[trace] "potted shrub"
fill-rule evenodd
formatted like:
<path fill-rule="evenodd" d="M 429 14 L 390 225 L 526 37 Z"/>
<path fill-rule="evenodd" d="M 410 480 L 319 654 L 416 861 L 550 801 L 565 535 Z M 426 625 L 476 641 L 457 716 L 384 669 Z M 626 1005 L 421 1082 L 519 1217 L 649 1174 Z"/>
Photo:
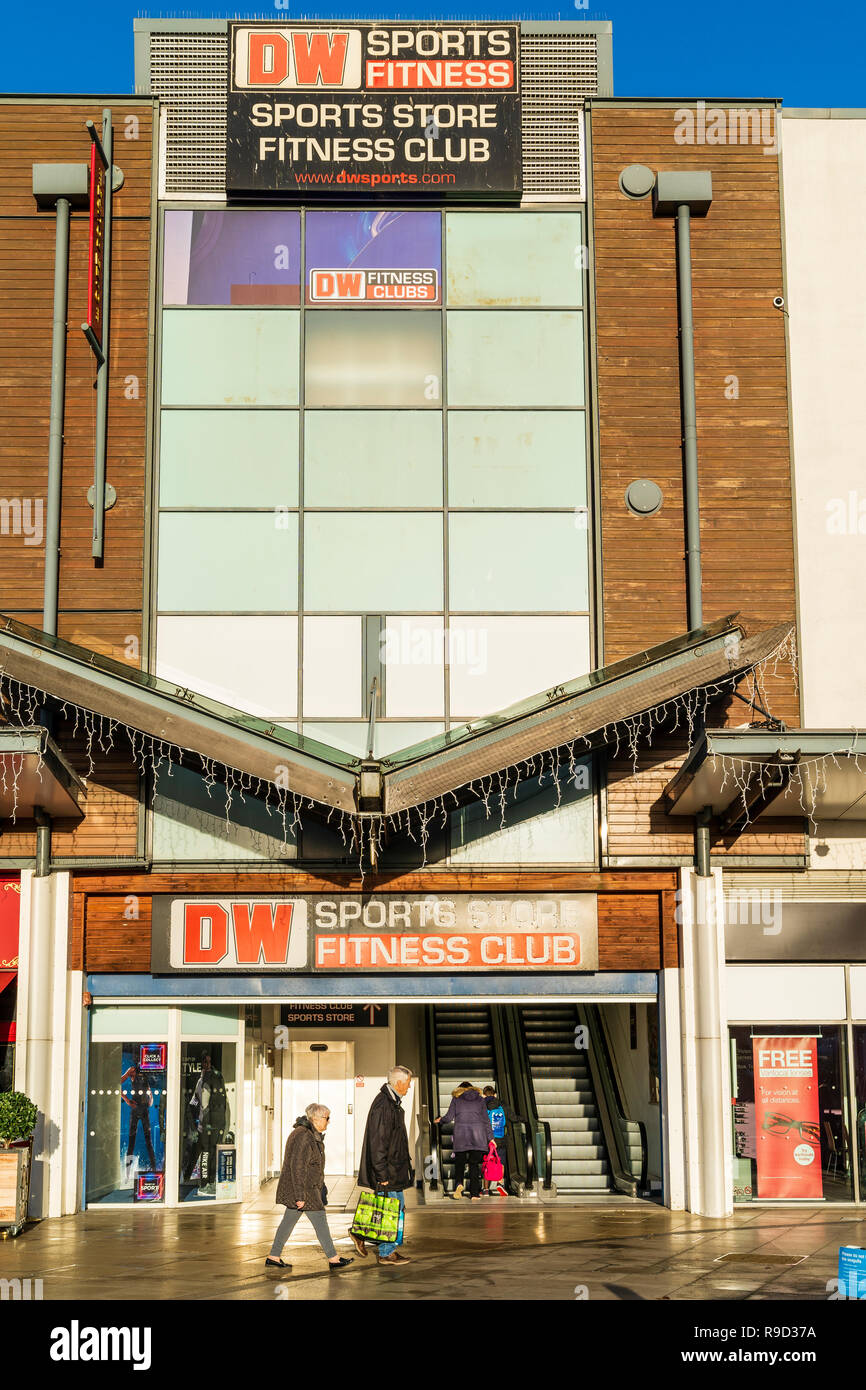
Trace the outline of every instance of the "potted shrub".
<path fill-rule="evenodd" d="M 6 1234 L 17 1235 L 23 1227 L 26 1219 L 29 1196 L 33 1135 L 38 1114 L 37 1106 L 22 1092 L 0 1092 L 0 1229 Z"/>

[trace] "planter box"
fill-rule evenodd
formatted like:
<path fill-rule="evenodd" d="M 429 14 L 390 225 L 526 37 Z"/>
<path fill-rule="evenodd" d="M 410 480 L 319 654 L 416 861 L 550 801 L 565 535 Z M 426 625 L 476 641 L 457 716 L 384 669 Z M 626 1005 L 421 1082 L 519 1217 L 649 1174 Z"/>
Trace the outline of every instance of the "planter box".
<path fill-rule="evenodd" d="M 32 1150 L 32 1140 L 20 1141 L 9 1148 L 0 1148 L 0 1230 L 5 1234 L 18 1235 L 23 1228 L 27 1218 Z"/>

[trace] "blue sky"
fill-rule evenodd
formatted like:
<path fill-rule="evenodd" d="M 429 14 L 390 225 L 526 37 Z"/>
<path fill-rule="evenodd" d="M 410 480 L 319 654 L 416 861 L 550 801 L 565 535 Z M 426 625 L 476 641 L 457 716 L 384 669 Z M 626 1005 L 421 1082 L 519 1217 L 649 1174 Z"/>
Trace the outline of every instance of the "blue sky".
<path fill-rule="evenodd" d="M 143 13 L 181 18 L 219 16 L 444 19 L 605 19 L 613 22 L 615 93 L 620 96 L 781 98 L 790 106 L 866 106 L 866 77 L 863 72 L 866 11 L 863 0 L 843 0 L 832 10 L 799 0 L 766 0 L 738 5 L 725 0 L 696 0 L 679 4 L 646 0 L 589 0 L 586 9 L 569 4 L 455 0 L 442 5 L 376 0 L 375 5 L 290 0 L 286 9 L 261 1 L 257 8 L 220 4 L 147 8 L 127 0 L 43 0 L 33 8 L 4 0 L 0 49 L 0 90 L 7 92 L 120 94 L 133 91 L 133 18 Z"/>

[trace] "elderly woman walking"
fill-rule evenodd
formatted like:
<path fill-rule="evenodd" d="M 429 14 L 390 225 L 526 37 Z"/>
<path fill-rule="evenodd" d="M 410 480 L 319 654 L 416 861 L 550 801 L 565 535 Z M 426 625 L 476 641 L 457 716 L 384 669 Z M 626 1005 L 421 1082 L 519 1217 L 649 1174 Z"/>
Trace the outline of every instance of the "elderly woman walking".
<path fill-rule="evenodd" d="M 323 1197 L 324 1183 L 324 1134 L 331 1116 L 328 1108 L 320 1103 L 307 1106 L 304 1116 L 298 1118 L 286 1144 L 284 1159 L 276 1194 L 276 1202 L 285 1206 L 286 1211 L 276 1232 L 271 1250 L 265 1261 L 266 1266 L 290 1270 L 292 1266 L 281 1259 L 281 1251 L 302 1214 L 307 1214 L 332 1271 L 340 1270 L 354 1261 L 337 1255 L 329 1230 Z"/>

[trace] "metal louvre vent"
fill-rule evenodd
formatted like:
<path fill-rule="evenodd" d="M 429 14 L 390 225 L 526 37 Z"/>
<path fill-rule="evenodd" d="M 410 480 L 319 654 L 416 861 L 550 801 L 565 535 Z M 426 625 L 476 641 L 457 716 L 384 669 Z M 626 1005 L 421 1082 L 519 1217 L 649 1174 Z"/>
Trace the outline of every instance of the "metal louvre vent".
<path fill-rule="evenodd" d="M 593 35 L 565 35 L 561 31 L 548 34 L 521 34 L 521 60 L 523 180 L 524 195 L 567 195 L 573 198 L 583 198 L 582 159 L 583 104 L 585 97 L 595 95 L 598 89 L 598 39 Z"/>
<path fill-rule="evenodd" d="M 223 193 L 225 189 L 225 167 L 227 56 L 228 33 L 165 32 L 150 34 L 150 73 L 151 91 L 161 102 L 164 127 L 164 162 L 161 195 L 167 197 L 205 192 Z"/>
<path fill-rule="evenodd" d="M 225 192 L 227 32 L 174 31 L 150 32 L 150 90 L 162 103 L 164 132 L 161 197 Z M 553 30 L 549 33 L 521 33 L 522 144 L 524 193 L 529 196 L 583 198 L 582 168 L 583 101 L 598 91 L 598 41 L 594 34 L 569 34 Z"/>

